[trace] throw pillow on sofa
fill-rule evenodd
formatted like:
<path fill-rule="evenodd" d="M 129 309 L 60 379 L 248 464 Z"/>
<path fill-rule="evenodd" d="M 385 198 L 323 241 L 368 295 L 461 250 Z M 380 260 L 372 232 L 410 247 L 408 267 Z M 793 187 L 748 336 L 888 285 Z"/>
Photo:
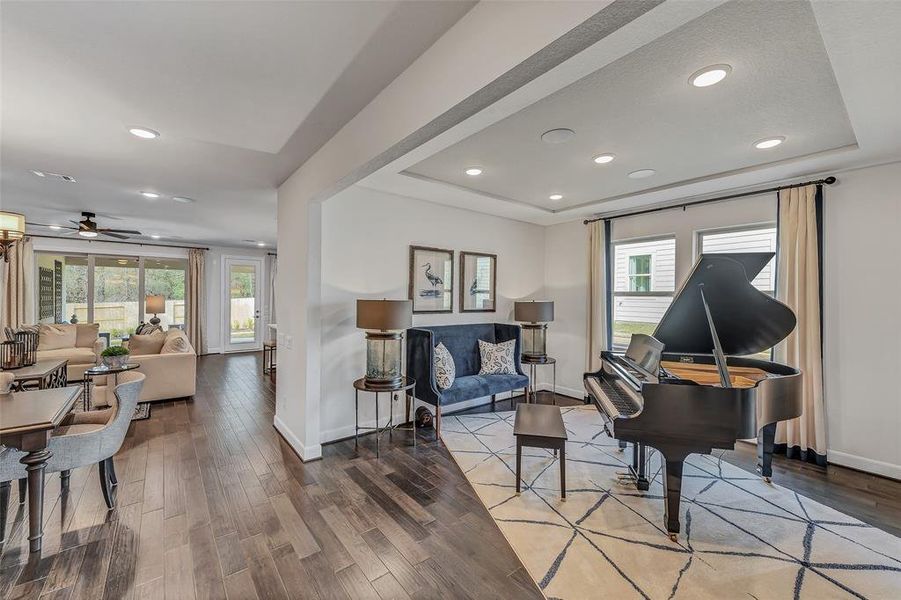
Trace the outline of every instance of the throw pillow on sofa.
<path fill-rule="evenodd" d="M 164 343 L 160 351 L 160 354 L 186 353 L 190 351 L 190 345 L 185 333 L 183 331 L 176 329 L 171 329 L 167 331 Z"/>
<path fill-rule="evenodd" d="M 99 336 L 99 323 L 88 323 L 82 324 L 80 323 L 75 325 L 76 337 L 75 347 L 91 348 Z"/>
<path fill-rule="evenodd" d="M 150 335 L 131 335 L 128 341 L 128 348 L 130 355 L 134 356 L 139 355 L 155 355 L 159 354 L 166 340 L 165 334 L 161 332 L 156 332 Z"/>
<path fill-rule="evenodd" d="M 498 374 L 517 374 L 514 355 L 516 347 L 516 340 L 510 340 L 496 344 L 479 339 L 479 347 L 481 362 L 479 375 Z"/>
<path fill-rule="evenodd" d="M 41 324 L 39 331 L 39 342 L 37 350 L 42 351 L 74 348 L 76 345 L 77 334 L 75 325 L 67 324 Z"/>
<path fill-rule="evenodd" d="M 443 343 L 439 343 L 434 352 L 435 360 L 434 365 L 436 382 L 439 390 L 444 390 L 449 388 L 453 385 L 455 378 L 455 364 L 452 356 Z"/>

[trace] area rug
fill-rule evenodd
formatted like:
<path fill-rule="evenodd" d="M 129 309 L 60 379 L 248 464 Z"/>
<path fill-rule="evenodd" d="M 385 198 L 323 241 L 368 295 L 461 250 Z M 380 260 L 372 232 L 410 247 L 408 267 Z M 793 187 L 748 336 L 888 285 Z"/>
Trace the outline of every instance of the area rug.
<path fill-rule="evenodd" d="M 529 448 L 523 451 L 521 496 L 515 496 L 515 439 L 513 435 L 514 411 L 442 418 L 441 438 L 536 583 L 548 598 L 747 598 L 756 599 L 813 598 L 901 598 L 901 540 L 823 505 L 709 455 L 691 455 L 684 468 L 681 515 L 682 531 L 676 544 L 665 535 L 659 454 L 651 456 L 649 474 L 655 476 L 648 493 L 618 482 L 617 472 L 623 472 L 632 452 L 620 453 L 616 441 L 605 435 L 598 411 L 590 407 L 561 408 L 568 435 L 566 463 L 567 501 L 560 501 L 558 463 L 549 451 Z"/>
<path fill-rule="evenodd" d="M 144 420 L 150 418 L 151 414 L 151 402 L 143 402 L 136 405 L 134 413 L 131 419 L 133 421 Z M 83 412 L 84 410 L 81 401 L 77 401 L 73 407 L 71 412 Z"/>

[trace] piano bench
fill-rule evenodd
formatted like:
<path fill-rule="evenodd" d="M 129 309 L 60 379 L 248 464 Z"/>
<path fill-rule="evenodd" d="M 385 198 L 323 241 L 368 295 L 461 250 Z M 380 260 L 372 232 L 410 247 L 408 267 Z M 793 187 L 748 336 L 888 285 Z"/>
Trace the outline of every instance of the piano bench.
<path fill-rule="evenodd" d="M 549 449 L 554 451 L 555 456 L 559 454 L 561 486 L 561 500 L 566 501 L 565 468 L 565 444 L 568 438 L 559 407 L 550 405 L 530 404 L 518 404 L 514 424 L 514 435 L 516 439 L 516 494 L 520 495 L 521 483 L 521 455 L 523 447 L 529 447 Z"/>

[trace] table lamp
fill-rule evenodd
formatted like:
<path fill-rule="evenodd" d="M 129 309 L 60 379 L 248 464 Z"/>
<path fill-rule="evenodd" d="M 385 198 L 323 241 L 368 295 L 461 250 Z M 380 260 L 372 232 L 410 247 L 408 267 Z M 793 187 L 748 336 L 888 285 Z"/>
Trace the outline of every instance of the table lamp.
<path fill-rule="evenodd" d="M 154 325 L 159 325 L 160 321 L 156 314 L 165 313 L 166 310 L 165 305 L 165 296 L 161 295 L 150 295 L 145 298 L 146 304 L 146 313 L 153 313 L 155 316 L 148 321 Z"/>
<path fill-rule="evenodd" d="M 554 301 L 519 301 L 514 303 L 514 320 L 523 323 L 523 344 L 522 355 L 531 358 L 546 358 L 546 339 L 547 323 L 554 321 Z"/>
<path fill-rule="evenodd" d="M 369 384 L 388 387 L 399 384 L 402 380 L 402 348 L 403 330 L 412 325 L 412 300 L 369 300 L 357 299 L 357 313 L 356 328 L 366 330 L 366 345 L 367 353 L 365 381 Z"/>

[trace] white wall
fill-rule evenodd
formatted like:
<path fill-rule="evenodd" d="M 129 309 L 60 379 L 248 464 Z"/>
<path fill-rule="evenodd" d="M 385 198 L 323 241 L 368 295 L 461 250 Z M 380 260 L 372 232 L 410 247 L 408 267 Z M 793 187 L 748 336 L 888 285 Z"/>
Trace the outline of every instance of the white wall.
<path fill-rule="evenodd" d="M 355 301 L 359 298 L 405 299 L 408 295 L 409 245 L 424 245 L 455 250 L 455 279 L 459 279 L 459 254 L 461 250 L 497 254 L 497 311 L 492 313 L 460 313 L 457 291 L 452 314 L 414 315 L 414 326 L 442 324 L 484 322 L 512 322 L 513 300 L 525 298 L 543 299 L 545 236 L 543 227 L 384 193 L 355 186 L 336 196 L 322 206 L 321 317 L 322 331 L 321 412 L 321 438 L 323 442 L 352 435 L 354 423 L 354 396 L 351 382 L 363 375 L 365 364 L 364 334 L 355 327 Z M 374 404 L 372 394 L 361 394 L 361 425 L 374 420 Z M 403 404 L 399 401 L 397 414 L 403 418 Z M 383 410 L 387 410 L 387 398 L 382 394 Z M 584 254 L 584 245 L 578 244 L 580 256 Z"/>
<path fill-rule="evenodd" d="M 824 205 L 824 354 L 825 398 L 828 423 L 828 459 L 832 462 L 901 479 L 901 393 L 897 377 L 901 371 L 901 319 L 898 299 L 901 295 L 901 278 L 897 260 L 901 250 L 901 162 L 890 165 L 859 170 L 839 175 L 839 183 L 826 189 Z"/>
<path fill-rule="evenodd" d="M 221 351 L 221 326 L 223 283 L 221 269 L 221 259 L 223 255 L 263 258 L 264 266 L 261 281 L 263 288 L 263 330 L 265 334 L 268 321 L 268 301 L 269 297 L 267 249 L 247 248 L 211 247 L 206 255 L 205 264 L 206 294 L 206 314 L 205 330 L 206 348 L 196 350 L 206 353 L 217 353 Z M 35 252 L 48 251 L 63 253 L 94 254 L 103 254 L 123 256 L 168 257 L 187 258 L 187 250 L 182 248 L 101 242 L 94 242 L 78 239 L 34 238 L 33 245 Z"/>
<path fill-rule="evenodd" d="M 548 324 L 547 345 L 548 355 L 557 359 L 557 392 L 577 398 L 585 397 L 582 379 L 586 364 L 587 280 L 588 259 L 587 248 L 587 228 L 580 220 L 545 228 L 545 298 L 555 302 L 555 320 Z M 538 381 L 550 384 L 551 373 L 548 367 L 540 367 Z"/>

